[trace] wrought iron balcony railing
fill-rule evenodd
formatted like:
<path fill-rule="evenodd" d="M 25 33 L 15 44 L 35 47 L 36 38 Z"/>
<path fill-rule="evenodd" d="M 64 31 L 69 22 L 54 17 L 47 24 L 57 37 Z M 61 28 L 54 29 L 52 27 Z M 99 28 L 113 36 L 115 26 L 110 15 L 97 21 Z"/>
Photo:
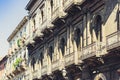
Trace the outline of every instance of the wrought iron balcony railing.
<path fill-rule="evenodd" d="M 108 50 L 118 49 L 116 48 L 120 47 L 120 31 L 116 31 L 118 32 L 115 32 L 107 36 L 106 38 L 107 42 L 106 40 L 107 44 L 107 50 L 110 51 Z"/>

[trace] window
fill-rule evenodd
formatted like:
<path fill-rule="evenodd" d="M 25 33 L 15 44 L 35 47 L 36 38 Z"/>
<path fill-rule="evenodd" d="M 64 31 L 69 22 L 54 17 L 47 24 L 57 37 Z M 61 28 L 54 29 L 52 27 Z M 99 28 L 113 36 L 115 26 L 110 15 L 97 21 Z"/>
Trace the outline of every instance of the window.
<path fill-rule="evenodd" d="M 102 19 L 100 15 L 97 15 L 95 19 L 95 27 L 94 28 L 97 40 L 101 42 L 102 40 Z"/>
<path fill-rule="evenodd" d="M 33 23 L 35 27 L 35 23 L 36 23 L 34 18 Z"/>
<path fill-rule="evenodd" d="M 26 32 L 26 27 L 24 27 L 24 32 Z"/>
<path fill-rule="evenodd" d="M 20 32 L 20 37 L 22 37 L 22 32 Z"/>
<path fill-rule="evenodd" d="M 43 61 L 44 57 L 42 52 L 41 51 L 39 58 L 39 59 L 41 62 L 42 65 L 43 63 Z"/>
<path fill-rule="evenodd" d="M 53 48 L 51 45 L 49 48 L 49 52 L 48 53 L 50 57 L 51 61 L 52 61 L 52 60 Z"/>
<path fill-rule="evenodd" d="M 75 36 L 75 41 L 78 49 L 80 49 L 80 43 L 81 45 L 80 40 L 81 33 L 79 28 L 75 30 L 75 34 L 74 38 Z"/>
<path fill-rule="evenodd" d="M 60 41 L 60 48 L 63 56 L 65 53 L 65 39 L 63 37 Z"/>

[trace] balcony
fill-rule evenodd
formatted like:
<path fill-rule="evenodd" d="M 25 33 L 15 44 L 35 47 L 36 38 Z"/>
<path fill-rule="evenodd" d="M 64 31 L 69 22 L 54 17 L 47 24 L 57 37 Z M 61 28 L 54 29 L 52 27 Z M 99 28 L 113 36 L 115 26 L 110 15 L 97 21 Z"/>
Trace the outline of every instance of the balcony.
<path fill-rule="evenodd" d="M 15 70 L 14 68 L 12 72 L 14 75 L 15 76 L 25 71 L 25 69 L 27 68 L 23 67 L 23 65 L 18 66 L 20 67 L 16 67 Z"/>
<path fill-rule="evenodd" d="M 52 64 L 52 72 L 53 72 L 59 69 L 59 60 L 55 60 L 57 61 L 53 61 Z"/>
<path fill-rule="evenodd" d="M 43 75 L 47 74 L 47 65 L 43 65 L 41 69 L 41 74 Z"/>
<path fill-rule="evenodd" d="M 106 44 L 102 42 L 95 42 L 83 48 L 81 52 L 82 53 L 81 58 L 83 60 L 94 57 L 98 57 L 102 56 L 106 54 Z"/>
<path fill-rule="evenodd" d="M 74 63 L 74 52 L 71 52 L 73 53 L 67 54 L 64 56 L 65 63 L 65 66 L 68 66 Z"/>
<path fill-rule="evenodd" d="M 40 37 L 41 39 L 43 35 L 44 34 L 40 32 L 42 31 L 38 28 L 34 34 L 32 35 L 34 35 L 33 40 L 36 41 L 40 42 Z"/>
<path fill-rule="evenodd" d="M 20 68 L 18 67 L 14 69 L 13 68 L 12 74 L 13 72 L 14 76 L 18 75 L 20 72 Z"/>
<path fill-rule="evenodd" d="M 20 65 L 20 68 L 21 72 L 26 70 L 27 68 L 26 60 L 23 60 Z"/>
<path fill-rule="evenodd" d="M 23 46 L 24 48 L 26 40 L 26 36 L 23 36 L 17 40 L 17 44 L 14 46 L 15 50 L 16 51 L 20 51 L 18 50 L 22 49 Z"/>
<path fill-rule="evenodd" d="M 6 75 L 6 76 L 8 80 L 13 78 L 14 76 L 15 75 L 9 72 L 11 71 L 8 71 Z"/>
<path fill-rule="evenodd" d="M 77 5 L 81 5 L 84 1 L 85 3 L 85 0 L 64 0 L 64 11 L 67 12 L 73 8 L 73 6 Z"/>
<path fill-rule="evenodd" d="M 96 52 L 96 43 L 93 43 L 87 46 L 82 49 L 82 53 L 81 58 L 82 60 L 95 56 Z"/>
<path fill-rule="evenodd" d="M 23 35 L 21 39 L 22 45 L 23 46 L 25 46 L 26 36 L 25 34 L 24 37 Z"/>
<path fill-rule="evenodd" d="M 13 50 L 18 51 L 18 47 L 15 43 L 14 48 L 15 49 Z"/>
<path fill-rule="evenodd" d="M 34 80 L 35 79 L 38 77 L 38 71 L 36 70 L 32 72 L 32 76 Z"/>
<path fill-rule="evenodd" d="M 115 50 L 119 50 L 120 48 L 120 31 L 116 31 L 118 32 L 115 32 L 111 34 L 106 37 L 107 47 L 107 51 Z"/>
<path fill-rule="evenodd" d="M 32 35 L 33 40 L 36 36 L 37 28 L 35 28 L 34 30 L 33 28 Z"/>
<path fill-rule="evenodd" d="M 20 58 L 16 59 L 15 63 L 13 63 L 13 67 L 15 68 L 12 68 L 12 72 L 15 76 L 25 71 L 27 66 L 26 65 L 26 61 Z"/>
<path fill-rule="evenodd" d="M 33 46 L 31 45 L 35 43 L 35 41 L 34 41 L 32 36 L 30 36 L 26 39 L 25 44 L 27 46 Z"/>
<path fill-rule="evenodd" d="M 47 69 L 48 71 L 47 66 L 47 60 L 45 59 L 43 59 L 43 63 L 41 69 L 41 74 L 43 75 L 47 74 Z"/>
<path fill-rule="evenodd" d="M 52 14 L 51 24 L 52 22 L 54 24 L 55 23 L 60 19 L 64 18 L 66 15 L 64 11 L 63 12 L 62 8 L 58 7 L 56 7 Z"/>
<path fill-rule="evenodd" d="M 6 74 L 7 80 L 11 79 L 11 76 L 7 75 Z"/>

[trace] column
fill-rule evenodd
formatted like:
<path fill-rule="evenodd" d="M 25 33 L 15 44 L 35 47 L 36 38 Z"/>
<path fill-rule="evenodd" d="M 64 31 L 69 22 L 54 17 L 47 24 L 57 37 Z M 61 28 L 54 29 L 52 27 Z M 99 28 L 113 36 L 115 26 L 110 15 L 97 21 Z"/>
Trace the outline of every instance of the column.
<path fill-rule="evenodd" d="M 68 29 L 70 29 L 69 36 L 69 41 L 70 53 L 74 52 L 73 51 L 73 44 L 72 40 L 74 36 L 73 35 L 73 29 L 71 25 L 70 24 L 70 28 Z"/>
<path fill-rule="evenodd" d="M 84 45 L 85 47 L 87 43 L 85 42 L 87 42 L 86 38 L 87 36 L 86 32 L 87 34 L 87 24 L 86 26 L 87 22 L 86 18 L 87 18 L 85 13 L 83 20 L 83 25 L 84 29 L 83 27 L 84 31 L 83 33 L 85 34 L 83 34 L 84 40 Z"/>
<path fill-rule="evenodd" d="M 88 44 L 87 42 L 88 45 L 91 44 L 91 40 L 90 27 L 91 27 L 90 24 L 90 12 L 88 12 L 87 15 L 87 40 Z"/>
<path fill-rule="evenodd" d="M 67 27 L 67 50 L 65 55 L 69 55 L 70 54 L 69 50 L 70 46 L 69 43 L 70 45 L 70 33 L 69 24 Z"/>

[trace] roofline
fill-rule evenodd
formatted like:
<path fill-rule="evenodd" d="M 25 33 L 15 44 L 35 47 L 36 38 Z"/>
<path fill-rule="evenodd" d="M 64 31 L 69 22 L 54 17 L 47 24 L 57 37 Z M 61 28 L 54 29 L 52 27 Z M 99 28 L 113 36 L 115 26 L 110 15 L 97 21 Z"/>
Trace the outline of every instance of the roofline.
<path fill-rule="evenodd" d="M 27 17 L 26 15 L 17 26 L 10 36 L 9 36 L 7 40 L 9 43 L 16 34 L 23 26 L 21 25 L 24 25 L 27 21 L 28 20 Z"/>
<path fill-rule="evenodd" d="M 3 61 L 8 59 L 8 55 L 5 55 L 2 59 L 1 57 L 0 63 L 0 65 Z"/>
<path fill-rule="evenodd" d="M 30 0 L 26 6 L 25 9 L 29 11 L 34 4 L 37 0 Z"/>

